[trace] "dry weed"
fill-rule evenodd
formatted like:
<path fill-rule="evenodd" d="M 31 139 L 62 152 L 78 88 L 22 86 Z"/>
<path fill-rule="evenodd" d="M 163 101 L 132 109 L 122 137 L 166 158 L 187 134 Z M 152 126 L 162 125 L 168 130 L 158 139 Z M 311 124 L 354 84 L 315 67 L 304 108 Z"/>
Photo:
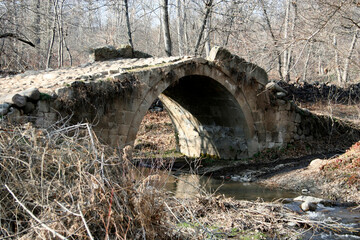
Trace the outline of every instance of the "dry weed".
<path fill-rule="evenodd" d="M 67 239 L 170 239 L 164 202 L 164 193 L 144 182 L 143 178 L 139 177 L 135 178 L 137 169 L 127 160 L 99 143 L 88 124 L 80 124 L 75 126 L 49 131 L 35 129 L 29 125 L 20 127 L 2 126 L 0 133 L 0 180 L 1 184 L 0 193 L 0 238 L 5 239 L 51 239 L 56 238 Z"/>

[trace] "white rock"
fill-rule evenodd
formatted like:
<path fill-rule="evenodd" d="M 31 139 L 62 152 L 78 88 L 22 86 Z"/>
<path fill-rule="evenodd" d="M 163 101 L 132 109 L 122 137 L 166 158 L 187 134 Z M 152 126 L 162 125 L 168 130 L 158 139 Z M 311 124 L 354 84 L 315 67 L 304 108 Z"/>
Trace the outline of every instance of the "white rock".
<path fill-rule="evenodd" d="M 327 202 L 323 199 L 310 196 L 299 196 L 295 198 L 294 197 L 294 201 L 310 202 L 313 203 L 320 203 Z"/>
<path fill-rule="evenodd" d="M 306 201 L 302 203 L 301 206 L 300 206 L 303 211 L 315 211 L 317 208 L 317 204 L 312 202 L 311 202 Z"/>
<path fill-rule="evenodd" d="M 325 161 L 321 159 L 316 159 L 310 162 L 312 163 L 309 164 L 309 168 L 314 169 L 320 169 L 320 167 L 324 165 Z"/>

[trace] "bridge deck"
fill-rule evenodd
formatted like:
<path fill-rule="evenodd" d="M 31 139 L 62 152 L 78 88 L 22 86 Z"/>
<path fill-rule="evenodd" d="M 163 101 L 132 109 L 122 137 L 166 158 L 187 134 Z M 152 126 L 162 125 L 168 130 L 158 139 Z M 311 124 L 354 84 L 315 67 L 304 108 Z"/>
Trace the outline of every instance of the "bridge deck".
<path fill-rule="evenodd" d="M 187 56 L 185 57 L 148 58 L 138 59 L 124 59 L 100 62 L 89 63 L 76 67 L 64 68 L 53 70 L 27 71 L 21 74 L 0 78 L 0 103 L 9 102 L 14 94 L 30 88 L 38 88 L 41 92 L 50 93 L 56 89 L 68 86 L 70 84 L 75 81 L 80 80 L 87 82 L 101 80 L 110 78 L 114 75 L 130 71 L 136 71 L 136 69 L 141 69 L 149 67 L 164 66 L 171 64 L 190 60 L 192 57 Z"/>

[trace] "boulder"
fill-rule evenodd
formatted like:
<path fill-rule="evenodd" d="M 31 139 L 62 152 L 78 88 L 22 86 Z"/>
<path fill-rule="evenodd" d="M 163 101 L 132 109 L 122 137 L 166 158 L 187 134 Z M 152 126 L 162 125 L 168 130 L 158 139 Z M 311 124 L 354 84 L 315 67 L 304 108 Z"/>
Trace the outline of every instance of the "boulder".
<path fill-rule="evenodd" d="M 2 103 L 4 104 L 0 104 L 0 116 L 3 116 L 7 114 L 9 110 L 10 106 L 10 104 L 6 103 Z"/>
<path fill-rule="evenodd" d="M 317 208 L 317 204 L 312 202 L 306 201 L 302 203 L 301 206 L 300 206 L 303 211 L 315 211 Z"/>
<path fill-rule="evenodd" d="M 25 115 L 26 114 L 30 113 L 35 110 L 35 105 L 31 102 L 27 102 L 23 110 L 24 110 Z"/>
<path fill-rule="evenodd" d="M 294 197 L 294 201 L 310 202 L 315 203 L 321 203 L 327 201 L 325 200 L 320 198 L 309 196 L 299 196 L 295 198 Z"/>
<path fill-rule="evenodd" d="M 295 198 L 294 197 L 294 201 L 308 202 L 310 203 L 319 204 L 319 203 L 324 205 L 325 206 L 332 206 L 333 204 L 333 202 L 332 201 L 319 198 L 310 196 L 299 196 Z"/>
<path fill-rule="evenodd" d="M 20 124 L 25 122 L 25 118 L 22 115 L 20 111 L 20 110 L 17 109 L 13 107 L 11 107 L 9 113 L 8 112 L 7 117 L 8 121 L 14 124 L 15 123 L 20 123 Z"/>
<path fill-rule="evenodd" d="M 271 90 L 277 92 L 281 92 L 285 94 L 285 96 L 289 93 L 284 89 L 281 87 L 276 83 L 272 81 L 268 83 L 267 83 L 265 87 L 267 90 Z"/>
<path fill-rule="evenodd" d="M 12 98 L 12 101 L 15 106 L 20 107 L 20 108 L 25 106 L 27 102 L 27 100 L 25 96 L 19 94 L 15 94 Z"/>
<path fill-rule="evenodd" d="M 36 101 L 40 99 L 40 91 L 36 88 L 31 88 L 27 89 L 20 93 L 20 95 L 24 96 L 31 100 Z"/>
<path fill-rule="evenodd" d="M 321 159 L 316 159 L 310 162 L 312 163 L 309 164 L 309 168 L 314 170 L 318 170 L 327 162 Z"/>
<path fill-rule="evenodd" d="M 277 92 L 276 95 L 277 98 L 282 98 L 286 97 L 287 94 L 283 92 Z"/>

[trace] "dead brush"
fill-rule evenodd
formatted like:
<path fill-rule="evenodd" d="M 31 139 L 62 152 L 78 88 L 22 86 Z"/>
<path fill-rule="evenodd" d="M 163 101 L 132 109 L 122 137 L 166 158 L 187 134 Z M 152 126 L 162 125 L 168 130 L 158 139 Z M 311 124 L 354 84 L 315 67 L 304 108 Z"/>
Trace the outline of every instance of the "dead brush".
<path fill-rule="evenodd" d="M 17 127 L 2 126 L 0 130 L 0 239 L 156 239 L 167 239 L 172 238 L 167 219 L 167 215 L 164 203 L 164 193 L 157 189 L 144 184 L 144 178 L 139 177 L 135 178 L 137 169 L 126 159 L 121 159 L 121 154 L 117 154 L 99 143 L 88 124 L 79 124 L 70 128 L 55 129 L 51 131 L 37 130 L 29 125 Z M 72 135 L 67 134 L 71 129 Z"/>

